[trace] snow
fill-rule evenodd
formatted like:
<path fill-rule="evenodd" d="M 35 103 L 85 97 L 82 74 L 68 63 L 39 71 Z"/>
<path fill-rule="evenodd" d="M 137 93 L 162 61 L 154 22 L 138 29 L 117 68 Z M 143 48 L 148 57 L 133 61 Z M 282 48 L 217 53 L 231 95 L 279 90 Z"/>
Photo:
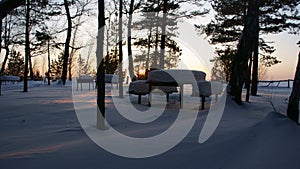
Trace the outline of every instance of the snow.
<path fill-rule="evenodd" d="M 249 169 L 282 168 L 293 169 L 300 168 L 299 157 L 300 127 L 285 116 L 286 106 L 291 89 L 282 87 L 259 87 L 259 96 L 251 98 L 250 103 L 245 103 L 241 106 L 236 105 L 227 95 L 224 111 L 220 118 L 220 122 L 212 135 L 203 143 L 199 144 L 199 136 L 209 115 L 209 109 L 219 105 L 211 99 L 213 105 L 206 104 L 206 110 L 200 110 L 197 105 L 199 99 L 190 97 L 191 90 L 187 85 L 185 92 L 183 109 L 179 109 L 178 94 L 171 95 L 169 104 L 165 104 L 163 95 L 156 94 L 152 97 L 156 101 L 150 109 L 147 105 L 147 97 L 142 97 L 142 105 L 137 105 L 137 96 L 125 94 L 125 98 L 119 100 L 115 106 L 115 92 L 107 84 L 106 107 L 106 117 L 110 128 L 129 137 L 146 139 L 157 136 L 168 131 L 175 122 L 180 132 L 185 132 L 183 127 L 191 126 L 190 131 L 182 136 L 183 138 L 178 144 L 173 146 L 166 152 L 146 158 L 129 158 L 116 155 L 97 145 L 96 140 L 90 139 L 90 133 L 86 133 L 87 130 L 99 133 L 109 132 L 110 130 L 100 132 L 95 128 L 97 115 L 90 112 L 95 108 L 95 90 L 89 90 L 85 87 L 83 91 L 72 91 L 72 86 L 69 82 L 66 86 L 52 84 L 48 86 L 40 82 L 31 82 L 28 94 L 21 92 L 21 84 L 10 85 L 4 86 L 0 100 L 0 169 L 51 169 L 55 168 L 60 169 L 70 168 L 75 169 L 92 169 L 96 168 L 111 169 L 126 168 L 131 169 L 135 168 L 192 169 L 200 168 L 209 169 Z M 133 103 L 135 116 L 140 110 L 141 114 L 135 118 L 136 122 L 125 119 L 126 114 L 118 114 L 118 105 L 123 110 L 129 107 L 129 103 Z M 134 152 L 140 145 L 126 147 L 125 143 L 118 146 L 124 152 Z M 82 126 L 82 120 L 78 115 L 83 112 L 90 113 L 92 120 L 86 115 L 86 124 Z M 167 137 L 171 140 L 162 140 L 161 145 L 170 144 L 177 135 L 172 133 Z M 102 135 L 103 139 L 108 139 L 112 142 L 118 142 L 115 135 L 109 134 Z M 150 148 L 154 151 L 160 147 L 150 143 L 145 144 L 145 151 Z M 158 109 L 164 109 L 164 105 L 167 109 L 162 113 L 157 113 Z M 186 118 L 180 118 L 184 113 L 188 114 Z M 194 123 L 192 117 L 196 117 Z"/>

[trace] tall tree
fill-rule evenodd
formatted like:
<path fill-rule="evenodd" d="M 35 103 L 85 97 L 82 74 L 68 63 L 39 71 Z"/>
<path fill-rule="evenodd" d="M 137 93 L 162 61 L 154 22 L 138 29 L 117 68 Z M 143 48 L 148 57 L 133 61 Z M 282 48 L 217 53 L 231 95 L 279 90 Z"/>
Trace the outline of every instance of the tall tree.
<path fill-rule="evenodd" d="M 131 35 L 132 19 L 133 15 L 132 17 L 134 10 L 134 2 L 135 2 L 134 0 L 130 0 L 129 10 L 128 15 L 129 15 L 127 27 L 127 31 L 128 31 L 127 35 L 127 39 L 128 55 L 128 66 L 130 78 L 133 78 L 134 76 L 133 64 L 132 49 L 131 44 L 132 46 L 131 39 L 132 39 Z"/>
<path fill-rule="evenodd" d="M 165 62 L 165 57 L 164 59 L 165 51 L 166 35 L 167 18 L 168 6 L 168 0 L 163 0 L 163 14 L 162 23 L 161 30 L 162 28 L 161 42 L 161 46 L 160 59 L 160 63 L 159 68 L 162 69 L 164 68 Z"/>
<path fill-rule="evenodd" d="M 10 53 L 11 37 L 11 30 L 13 26 L 12 19 L 12 17 L 11 16 L 7 16 L 5 19 L 4 30 L 4 34 L 3 38 L 4 40 L 4 44 L 3 48 L 5 49 L 5 54 L 3 62 L 1 68 L 0 73 L 0 77 L 3 74 L 5 69 L 6 63 L 8 59 L 8 57 Z M 1 37 L 2 37 L 1 33 L 0 36 Z M 2 31 L 2 26 L 1 29 Z M 1 44 L 1 40 L 0 42 Z M 1 52 L 1 48 L 0 50 Z M 1 23 L 2 25 L 2 22 Z"/>
<path fill-rule="evenodd" d="M 258 26 L 256 21 L 259 16 L 259 0 L 250 0 L 248 6 L 247 15 L 242 35 L 241 34 L 240 40 L 238 45 L 237 54 L 235 59 L 233 63 L 233 69 L 231 74 L 230 85 L 230 91 L 234 98 L 237 104 L 241 105 L 242 103 L 242 89 L 247 77 L 248 71 L 249 73 L 248 61 L 251 56 L 253 49 L 253 45 L 255 41 L 255 33 L 256 33 L 259 26 Z"/>
<path fill-rule="evenodd" d="M 68 0 L 64 0 L 64 6 L 66 13 L 68 27 L 67 25 L 67 34 L 65 42 L 64 54 L 63 63 L 62 77 L 61 78 L 64 86 L 66 84 L 67 76 L 67 70 L 69 58 L 69 51 L 71 38 L 72 28 L 72 20 L 69 8 L 70 1 L 69 3 Z"/>
<path fill-rule="evenodd" d="M 44 29 L 43 31 L 36 31 L 36 35 L 35 35 L 37 40 L 42 44 L 40 45 L 45 45 L 47 49 L 48 68 L 48 70 L 46 74 L 47 74 L 48 84 L 49 85 L 50 85 L 51 73 L 51 59 L 50 50 L 51 46 L 57 48 L 58 48 L 58 47 L 55 42 L 52 42 L 52 45 L 51 42 L 56 37 L 51 36 L 49 31 Z"/>
<path fill-rule="evenodd" d="M 72 7 L 71 11 L 73 11 L 73 15 L 72 13 L 71 16 L 72 22 L 74 22 L 72 25 L 72 30 L 74 30 L 72 33 L 72 38 L 70 46 L 71 50 L 69 55 L 68 68 L 68 74 L 69 74 L 68 78 L 70 82 L 72 79 L 72 72 L 74 65 L 73 61 L 75 60 L 75 56 L 76 52 L 80 50 L 82 48 L 86 46 L 81 44 L 77 41 L 79 32 L 81 27 L 80 26 L 86 21 L 82 19 L 85 15 L 90 15 L 90 13 L 93 9 L 92 4 L 93 0 L 75 0 L 72 4 L 73 9 Z"/>
<path fill-rule="evenodd" d="M 299 117 L 299 110 L 300 92 L 300 53 L 299 51 L 298 58 L 298 62 L 294 79 L 293 88 L 290 96 L 289 99 L 288 107 L 287 112 L 287 116 L 298 123 L 299 124 L 300 124 Z"/>
<path fill-rule="evenodd" d="M 123 0 L 120 0 L 119 5 L 119 17 L 118 32 L 119 42 L 118 40 L 119 48 L 119 66 L 118 70 L 119 74 L 119 97 L 123 97 L 123 73 L 122 75 L 123 69 L 123 65 L 122 67 L 123 63 L 122 64 L 123 60 L 123 52 L 122 48 L 123 44 L 123 39 L 122 35 L 123 29 L 122 27 L 123 23 Z"/>
<path fill-rule="evenodd" d="M 205 8 L 200 9 L 199 7 L 203 7 L 203 1 L 198 1 L 192 0 L 194 1 L 184 0 L 165 0 L 161 1 L 153 0 L 148 0 L 142 5 L 142 9 L 143 15 L 142 20 L 134 25 L 140 29 L 147 29 L 148 33 L 148 42 L 151 42 L 150 38 L 154 38 L 151 36 L 154 36 L 155 42 L 154 46 L 155 52 L 152 63 L 152 67 L 159 68 L 165 68 L 166 47 L 167 39 L 177 35 L 177 23 L 183 18 L 191 18 L 196 16 L 200 16 L 208 13 L 208 10 L 204 9 Z M 148 53 L 150 53 L 150 43 L 149 44 L 148 49 Z M 184 8 L 188 5 L 193 8 Z M 147 61 L 146 67 L 148 67 L 148 63 Z M 151 13 L 149 14 L 143 14 L 145 13 Z M 160 46 L 160 51 L 158 50 Z M 146 56 L 149 58 L 149 55 Z"/>
<path fill-rule="evenodd" d="M 30 23 L 30 0 L 26 0 L 26 13 L 25 32 L 25 60 L 24 77 L 24 81 L 23 92 L 28 92 L 28 77 L 27 79 L 28 73 L 28 64 L 30 56 L 30 27 L 29 29 Z"/>
<path fill-rule="evenodd" d="M 98 85 L 97 92 L 97 128 L 100 129 L 104 130 L 105 128 L 105 80 L 104 82 L 105 77 L 105 73 L 103 65 L 104 51 L 103 52 L 104 42 L 104 37 L 105 17 L 105 11 L 104 0 L 98 0 L 98 27 L 97 46 L 97 53 L 96 51 L 97 57 L 97 87 Z"/>
<path fill-rule="evenodd" d="M 251 94 L 256 96 L 257 92 L 258 66 L 259 54 L 265 63 L 268 62 L 268 67 L 274 64 L 281 63 L 275 57 L 271 56 L 275 49 L 266 42 L 261 35 L 266 35 L 272 33 L 278 33 L 284 31 L 289 31 L 296 34 L 299 29 L 299 9 L 296 7 L 299 5 L 299 1 L 295 0 L 282 1 L 269 0 L 265 1 L 259 1 L 259 17 L 256 21 L 259 26 L 255 34 L 255 39 L 253 42 L 253 58 L 253 62 Z M 229 46 L 234 49 L 240 38 L 244 24 L 247 20 L 247 15 L 250 1 L 248 0 L 235 1 L 225 0 L 210 0 L 213 8 L 216 12 L 215 19 L 211 21 L 208 25 L 202 27 L 197 25 L 209 38 L 210 43 L 215 44 L 220 44 L 224 46 L 224 51 L 228 45 Z"/>
<path fill-rule="evenodd" d="M 14 50 L 10 52 L 10 57 L 8 61 L 8 65 L 7 68 L 5 72 L 5 74 L 11 75 L 18 76 L 22 79 L 24 74 L 23 75 L 24 67 L 24 59 L 22 57 L 21 53 Z"/>
<path fill-rule="evenodd" d="M 156 43 L 156 35 L 151 37 L 145 38 L 138 38 L 134 43 L 135 46 L 140 48 L 143 52 L 147 53 L 146 55 L 142 54 L 143 55 L 136 55 L 134 62 L 138 64 L 141 63 L 140 68 L 146 70 L 150 67 L 154 67 L 155 69 L 155 60 L 157 55 L 157 51 L 150 52 L 149 47 L 155 47 Z M 182 49 L 180 47 L 171 37 L 166 37 L 165 47 L 164 64 L 164 68 L 168 68 L 168 69 L 176 67 L 179 61 L 179 59 L 182 53 Z M 160 43 L 160 40 L 157 42 Z"/>

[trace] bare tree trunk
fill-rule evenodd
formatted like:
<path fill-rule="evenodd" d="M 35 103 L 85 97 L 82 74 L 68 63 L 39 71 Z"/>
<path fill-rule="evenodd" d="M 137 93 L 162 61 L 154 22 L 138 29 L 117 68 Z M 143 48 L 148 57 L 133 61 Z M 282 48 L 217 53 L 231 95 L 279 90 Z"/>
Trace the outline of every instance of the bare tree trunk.
<path fill-rule="evenodd" d="M 10 33 L 8 32 L 11 31 L 7 29 L 9 29 L 8 26 L 8 19 L 6 18 L 5 22 L 4 35 L 5 33 L 4 42 L 5 54 L 4 61 L 3 61 L 0 73 L 0 76 L 2 76 L 5 70 L 6 62 L 7 62 L 10 51 L 9 48 L 9 42 L 8 42 L 10 37 Z M 1 23 L 0 27 L 2 32 L 2 20 L 1 22 Z M 0 36 L 0 42 L 2 45 L 1 41 L 1 37 L 3 36 Z M 0 34 L 1 35 L 2 35 L 1 31 Z M 3 48 L 1 46 L 0 46 L 0 48 Z M 0 54 L 1 53 L 1 49 L 0 50 Z"/>
<path fill-rule="evenodd" d="M 160 59 L 160 69 L 163 69 L 165 64 L 164 55 L 165 55 L 165 51 L 166 35 L 166 29 L 167 13 L 167 5 L 168 1 L 166 0 L 164 0 L 163 7 L 163 13 L 162 28 L 161 46 Z"/>
<path fill-rule="evenodd" d="M 145 74 L 147 75 L 147 71 L 149 70 L 150 54 L 151 47 L 151 43 L 152 31 L 151 33 L 152 29 L 151 27 L 149 30 L 148 41 L 147 47 L 148 45 L 147 54 L 146 62 L 146 66 L 145 70 L 146 68 L 145 72 L 146 70 Z"/>
<path fill-rule="evenodd" d="M 2 76 L 5 70 L 5 66 L 8 59 L 8 58 L 10 51 L 8 46 L 5 46 L 5 55 L 4 60 L 2 64 L 0 75 L 1 76 Z"/>
<path fill-rule="evenodd" d="M 27 80 L 28 72 L 28 64 L 30 56 L 30 42 L 29 38 L 30 38 L 29 32 L 29 28 L 30 22 L 29 24 L 30 10 L 30 0 L 27 0 L 26 3 L 26 21 L 25 25 L 26 23 L 25 30 L 25 60 L 24 77 L 24 81 L 23 92 L 28 92 L 28 78 Z"/>
<path fill-rule="evenodd" d="M 48 52 L 48 85 L 50 85 L 50 81 L 51 71 L 50 55 L 50 37 L 48 40 L 48 50 L 47 48 Z"/>
<path fill-rule="evenodd" d="M 30 54 L 29 55 L 29 60 L 28 58 L 29 66 L 30 80 L 34 80 L 34 75 L 32 63 L 32 58 Z"/>
<path fill-rule="evenodd" d="M 118 30 L 119 40 L 118 42 L 119 46 L 119 97 L 123 97 L 123 66 L 122 68 L 123 57 L 122 46 L 123 46 L 122 42 L 123 44 L 122 35 L 122 30 L 123 18 L 122 20 L 123 12 L 122 14 L 123 10 L 123 1 L 121 0 L 119 3 L 119 23 L 118 27 L 119 26 Z"/>
<path fill-rule="evenodd" d="M 129 66 L 128 64 L 129 73 L 131 80 L 134 76 L 134 69 L 133 64 L 132 51 L 131 44 L 132 46 L 131 41 L 131 31 L 132 19 L 134 4 L 134 0 L 131 0 L 130 3 L 129 16 L 127 28 L 128 30 L 128 45 L 127 43 L 128 47 L 128 62 Z"/>
<path fill-rule="evenodd" d="M 252 59 L 253 58 L 251 54 L 250 59 L 248 69 L 247 77 L 245 85 L 246 87 L 246 102 L 250 102 L 250 91 L 251 77 L 252 60 Z"/>
<path fill-rule="evenodd" d="M 298 62 L 294 79 L 293 87 L 292 92 L 289 98 L 289 102 L 287 112 L 287 116 L 291 119 L 295 121 L 299 124 L 299 108 L 300 90 L 300 53 L 299 51 L 298 58 Z"/>
<path fill-rule="evenodd" d="M 66 12 L 67 18 L 68 23 L 67 34 L 65 45 L 64 55 L 63 62 L 62 78 L 63 85 L 67 84 L 66 83 L 67 77 L 67 72 L 68 68 L 67 70 L 68 65 L 69 51 L 71 37 L 72 29 L 72 22 L 69 9 L 69 5 L 67 0 L 64 0 L 64 4 Z"/>
<path fill-rule="evenodd" d="M 247 16 L 242 36 L 241 36 L 238 48 L 236 57 L 233 64 L 233 70 L 231 74 L 230 87 L 230 91 L 233 96 L 237 104 L 241 105 L 242 103 L 242 89 L 245 82 L 247 76 L 246 76 L 248 69 L 248 60 L 253 50 L 253 44 L 255 41 L 255 36 L 257 25 L 257 17 L 259 17 L 259 0 L 250 0 L 249 3 Z"/>
<path fill-rule="evenodd" d="M 105 129 L 105 80 L 104 82 L 105 76 L 105 72 L 103 64 L 104 52 L 103 54 L 104 42 L 104 37 L 105 17 L 105 13 L 104 0 L 98 0 L 98 12 L 99 10 L 98 19 L 98 27 L 97 46 L 97 53 L 96 51 L 97 59 L 97 80 L 96 78 L 97 86 L 97 108 L 98 106 L 97 113 L 97 128 L 103 130 Z"/>
<path fill-rule="evenodd" d="M 259 17 L 257 17 L 256 24 L 257 25 L 256 32 L 254 47 L 253 64 L 252 78 L 251 95 L 253 96 L 257 96 L 258 84 L 258 66 L 259 58 L 258 60 L 259 54 Z"/>
<path fill-rule="evenodd" d="M 69 78 L 68 76 L 69 81 L 72 81 L 72 72 L 73 64 L 73 60 L 76 50 L 74 49 L 75 45 L 76 36 L 79 28 L 79 26 L 76 26 L 73 34 L 72 41 L 72 47 L 69 58 L 69 64 L 68 68 Z M 77 24 L 80 24 L 81 18 L 82 15 L 80 15 L 77 21 Z"/>
<path fill-rule="evenodd" d="M 158 68 L 157 62 L 158 58 L 158 47 L 159 39 L 158 30 L 158 26 L 156 26 L 155 42 L 155 50 L 153 58 L 153 62 L 152 67 L 154 68 Z"/>

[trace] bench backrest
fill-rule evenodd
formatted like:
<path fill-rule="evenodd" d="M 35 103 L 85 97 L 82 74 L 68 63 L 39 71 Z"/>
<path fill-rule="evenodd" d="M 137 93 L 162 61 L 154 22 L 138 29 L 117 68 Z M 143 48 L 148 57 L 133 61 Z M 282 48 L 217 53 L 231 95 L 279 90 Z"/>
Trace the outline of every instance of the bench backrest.
<path fill-rule="evenodd" d="M 152 82 L 169 83 L 173 83 L 175 82 L 185 84 L 191 84 L 197 81 L 205 81 L 206 75 L 207 74 L 201 71 L 189 70 L 175 69 L 171 69 L 169 70 L 156 70 L 149 72 L 147 80 L 148 82 Z"/>

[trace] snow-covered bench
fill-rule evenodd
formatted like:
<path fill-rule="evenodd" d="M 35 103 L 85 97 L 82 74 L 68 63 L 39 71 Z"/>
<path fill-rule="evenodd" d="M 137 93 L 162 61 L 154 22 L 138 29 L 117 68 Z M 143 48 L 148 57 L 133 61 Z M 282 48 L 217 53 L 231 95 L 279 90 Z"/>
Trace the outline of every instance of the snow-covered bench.
<path fill-rule="evenodd" d="M 129 95 L 130 94 L 138 95 L 138 104 L 141 104 L 141 97 L 142 95 L 146 95 L 150 93 L 149 86 L 149 85 L 146 80 L 138 80 L 130 83 L 128 91 Z M 169 94 L 171 94 L 175 92 L 178 92 L 177 87 L 171 86 L 155 86 L 157 87 L 152 87 L 151 90 L 156 89 L 158 89 L 166 93 L 167 101 L 169 101 Z"/>
<path fill-rule="evenodd" d="M 222 93 L 223 91 L 223 84 L 219 82 L 209 81 L 197 81 L 197 85 L 195 86 L 193 86 L 192 92 L 192 96 L 196 96 L 201 97 L 201 101 L 202 105 L 201 108 L 203 111 L 204 107 L 205 99 L 206 97 L 210 97 L 211 95 L 215 95 L 216 100 L 217 102 L 218 96 L 218 95 Z"/>
<path fill-rule="evenodd" d="M 204 109 L 205 96 L 206 97 L 213 95 L 217 95 L 223 92 L 223 84 L 216 82 L 210 82 L 205 80 L 207 74 L 201 71 L 189 70 L 174 69 L 170 70 L 156 70 L 149 72 L 147 80 L 142 80 L 131 82 L 129 86 L 129 93 L 134 94 L 139 96 L 138 103 L 141 104 L 141 95 L 150 94 L 153 89 L 157 88 L 161 90 L 165 93 L 167 93 L 167 102 L 169 93 L 177 92 L 177 88 L 178 86 L 180 91 L 179 97 L 181 108 L 183 103 L 182 98 L 183 100 L 183 86 L 186 84 L 192 84 L 193 88 L 193 96 L 197 96 L 201 97 L 202 109 Z M 149 100 L 152 98 L 149 96 Z M 150 101 L 149 104 L 150 106 Z"/>
<path fill-rule="evenodd" d="M 119 76 L 114 74 L 105 74 L 105 83 L 110 83 L 112 88 L 113 88 L 113 84 L 117 84 L 116 85 L 118 89 L 119 80 Z"/>
<path fill-rule="evenodd" d="M 78 91 L 78 86 L 80 83 L 81 87 L 81 91 L 82 89 L 82 84 L 84 83 L 88 83 L 89 85 L 89 91 L 91 89 L 90 86 L 91 83 L 94 89 L 94 78 L 91 76 L 79 76 L 77 79 L 77 89 Z"/>
<path fill-rule="evenodd" d="M 4 83 L 9 82 L 10 82 L 14 83 L 20 81 L 20 77 L 16 76 L 9 75 L 5 75 L 5 76 L 0 77 L 1 82 L 6 82 Z"/>
<path fill-rule="evenodd" d="M 8 75 L 4 75 L 6 76 L 0 76 L 0 97 L 1 95 L 1 89 L 2 91 L 1 87 L 2 89 L 1 85 L 2 87 L 2 83 L 3 81 L 6 85 L 7 81 L 9 83 L 14 83 L 20 81 L 20 77 L 16 76 Z"/>

